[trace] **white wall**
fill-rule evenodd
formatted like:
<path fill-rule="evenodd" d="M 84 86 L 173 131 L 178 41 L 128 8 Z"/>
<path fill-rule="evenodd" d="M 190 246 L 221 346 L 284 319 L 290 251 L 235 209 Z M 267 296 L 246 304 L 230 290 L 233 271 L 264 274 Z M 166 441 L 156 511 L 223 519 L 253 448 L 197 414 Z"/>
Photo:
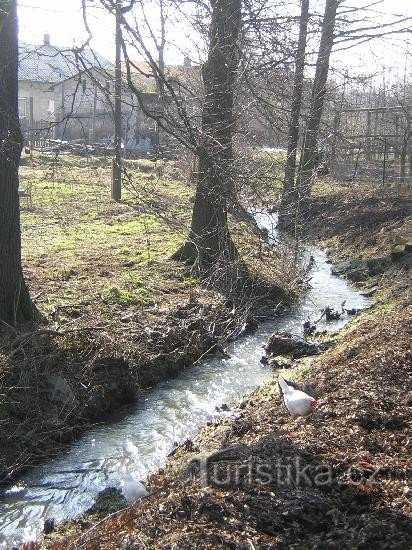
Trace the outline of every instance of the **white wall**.
<path fill-rule="evenodd" d="M 54 121 L 53 102 L 55 108 L 55 96 L 53 86 L 49 83 L 23 81 L 19 81 L 19 90 L 18 94 L 20 107 L 24 105 L 26 106 L 26 118 L 29 119 L 29 109 L 30 97 L 33 97 L 33 117 L 34 121 Z M 22 119 L 25 117 L 20 113 Z"/>

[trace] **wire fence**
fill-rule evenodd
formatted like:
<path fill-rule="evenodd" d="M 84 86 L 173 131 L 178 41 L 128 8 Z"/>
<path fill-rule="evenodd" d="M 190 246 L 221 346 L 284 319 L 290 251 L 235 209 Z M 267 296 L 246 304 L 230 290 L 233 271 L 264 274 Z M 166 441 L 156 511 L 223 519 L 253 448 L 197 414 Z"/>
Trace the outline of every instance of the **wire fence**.
<path fill-rule="evenodd" d="M 384 107 L 354 108 L 343 110 L 335 116 L 334 127 L 331 139 L 330 170 L 334 178 L 341 181 L 380 181 L 384 184 L 393 182 L 404 183 L 412 183 L 412 128 L 411 124 L 412 114 L 412 106 L 401 106 Z"/>

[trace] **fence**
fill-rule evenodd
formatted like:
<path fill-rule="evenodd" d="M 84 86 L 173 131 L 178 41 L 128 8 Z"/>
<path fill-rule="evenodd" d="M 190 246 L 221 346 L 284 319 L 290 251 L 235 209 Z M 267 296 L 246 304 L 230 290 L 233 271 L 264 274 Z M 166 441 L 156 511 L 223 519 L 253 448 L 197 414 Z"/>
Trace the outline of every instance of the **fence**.
<path fill-rule="evenodd" d="M 394 106 L 390 107 L 345 109 L 335 116 L 333 134 L 331 141 L 330 167 L 333 175 L 337 180 L 352 181 L 358 180 L 365 181 L 372 180 L 384 183 L 396 182 L 403 183 L 412 181 L 412 106 Z"/>
<path fill-rule="evenodd" d="M 49 121 L 42 120 L 38 121 L 30 121 L 27 119 L 22 119 L 20 122 L 23 135 L 24 143 L 27 146 L 33 149 L 47 147 L 49 144 L 49 140 L 55 138 L 55 126 Z"/>

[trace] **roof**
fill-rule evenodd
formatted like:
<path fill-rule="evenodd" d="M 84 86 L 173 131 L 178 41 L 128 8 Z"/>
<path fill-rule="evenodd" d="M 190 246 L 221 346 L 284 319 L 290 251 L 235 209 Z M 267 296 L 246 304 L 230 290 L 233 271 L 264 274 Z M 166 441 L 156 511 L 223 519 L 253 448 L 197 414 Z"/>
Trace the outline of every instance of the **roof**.
<path fill-rule="evenodd" d="M 84 70 L 90 69 L 94 67 L 111 68 L 112 64 L 100 55 L 89 48 L 86 48 L 77 55 L 71 48 L 58 47 L 48 44 L 44 44 L 39 46 L 22 43 L 19 44 L 19 80 L 25 80 L 38 82 L 57 83 L 73 76 Z"/>
<path fill-rule="evenodd" d="M 146 61 L 138 61 L 130 60 L 130 68 L 132 81 L 143 91 L 155 93 L 156 91 L 156 82 L 151 65 Z M 165 65 L 165 76 L 171 81 L 186 83 L 200 76 L 200 66 L 198 65 L 189 66 L 179 65 Z M 122 71 L 125 76 L 126 73 L 126 65 L 123 61 L 122 66 Z"/>

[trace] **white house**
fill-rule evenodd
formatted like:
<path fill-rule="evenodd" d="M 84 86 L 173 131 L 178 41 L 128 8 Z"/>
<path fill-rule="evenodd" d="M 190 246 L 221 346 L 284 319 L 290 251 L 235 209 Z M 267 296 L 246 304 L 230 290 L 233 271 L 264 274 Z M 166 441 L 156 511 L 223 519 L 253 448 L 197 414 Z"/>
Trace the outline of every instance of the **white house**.
<path fill-rule="evenodd" d="M 32 45 L 24 43 L 19 44 L 19 114 L 23 130 L 42 127 L 44 132 L 48 131 L 51 137 L 61 137 L 61 124 L 69 125 L 67 121 L 85 100 L 84 88 L 87 78 L 83 76 L 90 71 L 99 71 L 103 74 L 107 72 L 105 79 L 109 80 L 111 76 L 110 70 L 114 67 L 107 60 L 89 48 L 85 48 L 78 52 L 71 48 L 58 47 L 51 44 L 50 36 L 46 34 L 42 45 Z M 77 81 L 77 86 L 67 86 L 67 92 L 63 83 L 73 81 Z M 67 95 L 75 89 L 79 92 L 75 97 Z M 92 112 L 93 108 L 85 104 L 81 108 L 83 113 L 87 107 Z"/>

